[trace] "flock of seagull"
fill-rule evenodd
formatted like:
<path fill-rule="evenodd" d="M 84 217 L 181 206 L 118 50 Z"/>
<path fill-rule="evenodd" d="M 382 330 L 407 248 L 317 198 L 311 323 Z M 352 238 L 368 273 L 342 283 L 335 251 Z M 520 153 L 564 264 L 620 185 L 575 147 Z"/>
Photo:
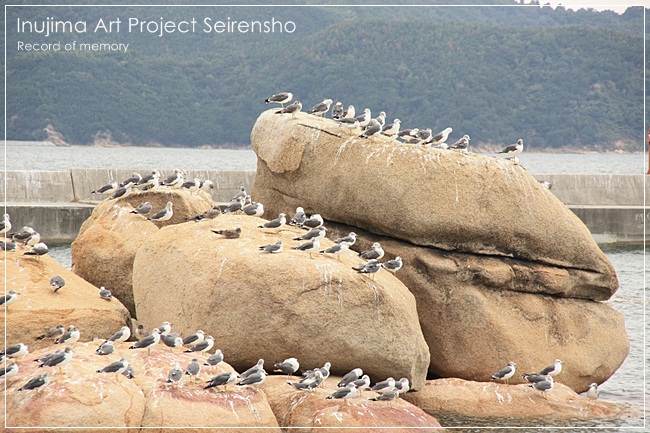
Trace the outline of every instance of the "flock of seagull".
<path fill-rule="evenodd" d="M 370 109 L 365 108 L 362 114 L 357 116 L 355 107 L 349 104 L 346 109 L 341 101 L 334 103 L 332 99 L 328 98 L 308 109 L 307 113 L 324 118 L 331 109 L 331 117 L 343 128 L 348 128 L 356 134 L 361 129 L 360 138 L 370 138 L 377 135 L 383 135 L 400 139 L 405 143 L 436 147 L 444 149 L 453 149 L 467 152 L 471 141 L 470 136 L 466 134 L 452 144 L 447 144 L 448 136 L 454 131 L 450 126 L 433 135 L 432 128 L 421 129 L 417 128 L 409 129 L 401 129 L 401 121 L 397 117 L 392 123 L 386 124 L 386 113 L 381 111 L 377 117 L 373 118 Z M 302 103 L 298 100 L 290 104 L 294 96 L 291 92 L 282 92 L 265 99 L 266 104 L 276 103 L 281 105 L 281 109 L 274 112 L 279 115 L 289 114 L 293 117 L 302 110 Z M 513 159 L 517 163 L 517 157 L 523 150 L 523 139 L 518 139 L 515 144 L 507 146 L 498 153 L 503 154 L 509 159 Z"/>

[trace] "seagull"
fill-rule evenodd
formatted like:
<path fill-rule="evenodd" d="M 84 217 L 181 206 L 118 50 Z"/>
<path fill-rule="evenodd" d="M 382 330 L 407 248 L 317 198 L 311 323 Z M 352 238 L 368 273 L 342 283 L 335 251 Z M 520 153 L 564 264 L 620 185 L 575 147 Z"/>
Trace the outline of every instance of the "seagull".
<path fill-rule="evenodd" d="M 552 184 L 549 182 L 545 180 L 539 181 L 539 183 L 545 188 L 549 190 L 552 188 Z"/>
<path fill-rule="evenodd" d="M 357 236 L 355 232 L 350 232 L 347 236 L 340 238 L 334 240 L 335 243 L 340 243 L 344 242 L 348 244 L 350 246 L 354 245 L 356 241 L 356 236 Z"/>
<path fill-rule="evenodd" d="M 233 372 L 225 372 L 227 373 L 222 373 L 212 378 L 203 389 L 208 389 L 213 387 L 222 386 L 227 387 L 227 385 L 236 381 L 237 381 L 237 375 Z"/>
<path fill-rule="evenodd" d="M 52 357 L 59 354 L 60 353 L 64 352 L 63 351 L 59 349 L 52 353 L 47 354 L 43 356 L 38 359 L 34 360 L 36 362 L 43 363 L 45 362 Z"/>
<path fill-rule="evenodd" d="M 342 113 L 341 119 L 344 118 L 354 118 L 356 113 L 355 111 L 355 107 L 353 105 L 349 105 L 347 109 Z"/>
<path fill-rule="evenodd" d="M 554 383 L 553 377 L 551 375 L 547 375 L 545 380 L 533 383 L 530 386 L 535 389 L 541 391 L 543 396 L 547 398 L 545 393 L 553 389 Z"/>
<path fill-rule="evenodd" d="M 46 372 L 33 378 L 27 382 L 27 383 L 17 391 L 22 391 L 26 390 L 37 389 L 41 390 L 39 388 L 49 383 L 49 372 Z"/>
<path fill-rule="evenodd" d="M 237 383 L 238 386 L 244 386 L 248 385 L 255 386 L 262 384 L 266 379 L 267 376 L 263 369 L 262 371 L 255 373 L 251 374 Z"/>
<path fill-rule="evenodd" d="M 171 328 L 172 324 L 170 322 L 166 321 L 164 321 L 162 325 L 159 327 L 158 328 L 160 335 L 167 335 L 171 332 Z"/>
<path fill-rule="evenodd" d="M 244 379 L 250 376 L 250 375 L 257 374 L 263 372 L 264 372 L 265 375 L 264 365 L 264 361 L 263 359 L 259 359 L 257 363 L 257 364 L 252 367 L 251 367 L 239 375 L 239 379 Z"/>
<path fill-rule="evenodd" d="M 43 334 L 37 337 L 36 336 L 36 340 L 51 339 L 58 338 L 63 335 L 65 331 L 63 326 L 59 324 L 54 327 L 49 329 Z"/>
<path fill-rule="evenodd" d="M 462 150 L 462 151 L 467 152 L 469 144 L 471 139 L 470 139 L 469 135 L 464 135 L 463 137 L 447 148 L 451 149 L 455 149 Z"/>
<path fill-rule="evenodd" d="M 296 226 L 297 228 L 301 228 L 304 223 L 307 219 L 307 217 L 302 207 L 296 207 L 296 212 L 294 216 L 289 223 L 289 225 Z"/>
<path fill-rule="evenodd" d="M 439 144 L 445 143 L 448 138 L 449 134 L 454 130 L 450 127 L 449 127 L 431 137 L 431 139 L 429 143 L 429 145 L 434 146 L 441 145 Z"/>
<path fill-rule="evenodd" d="M 586 395 L 587 395 L 588 400 L 595 401 L 599 398 L 600 392 L 598 388 L 598 384 L 596 383 L 592 383 L 589 388 Z"/>
<path fill-rule="evenodd" d="M 305 377 L 302 381 L 303 382 L 307 381 L 312 380 L 315 378 L 317 372 L 320 372 L 324 380 L 328 378 L 330 374 L 331 362 L 327 362 L 321 367 L 313 370 L 309 370 L 303 373 L 304 378 Z"/>
<path fill-rule="evenodd" d="M 110 301 L 112 297 L 112 295 L 111 291 L 107 289 L 103 286 L 101 286 L 98 293 L 100 298 L 106 300 Z"/>
<path fill-rule="evenodd" d="M 259 226 L 258 228 L 265 228 L 278 229 L 282 227 L 286 224 L 286 214 L 282 213 L 280 213 L 278 218 L 272 220 L 267 222 L 266 223 Z"/>
<path fill-rule="evenodd" d="M 501 379 L 505 380 L 506 384 L 508 383 L 508 379 L 512 377 L 515 373 L 516 368 L 516 363 L 511 361 L 507 365 L 507 366 L 491 376 L 491 379 L 494 380 Z"/>
<path fill-rule="evenodd" d="M 284 108 L 284 104 L 290 102 L 293 98 L 293 94 L 289 92 L 282 92 L 273 95 L 265 100 L 266 105 L 267 104 L 272 103 L 277 103 L 281 104 L 282 108 Z"/>
<path fill-rule="evenodd" d="M 205 334 L 202 330 L 198 330 L 197 332 L 188 336 L 183 339 L 183 345 L 187 346 L 190 345 L 197 344 L 203 342 L 205 338 Z"/>
<path fill-rule="evenodd" d="M 50 280 L 50 286 L 54 288 L 54 293 L 57 293 L 61 288 L 65 286 L 65 280 L 61 277 L 57 275 L 57 276 L 52 277 Z"/>
<path fill-rule="evenodd" d="M 313 377 L 297 382 L 286 382 L 297 390 L 311 390 L 316 388 L 322 383 L 324 379 L 322 374 L 320 370 L 316 370 Z"/>
<path fill-rule="evenodd" d="M 387 261 L 387 262 L 381 264 L 382 267 L 387 270 L 393 273 L 397 272 L 398 271 L 402 268 L 403 264 L 402 259 L 399 255 L 395 259 Z"/>
<path fill-rule="evenodd" d="M 278 253 L 282 252 L 283 247 L 281 241 L 279 241 L 274 244 L 270 244 L 262 246 L 259 247 L 259 250 L 269 253 Z"/>
<path fill-rule="evenodd" d="M 57 367 L 61 373 L 62 371 L 62 367 L 68 364 L 72 359 L 73 354 L 72 350 L 73 349 L 69 346 L 64 349 L 64 351 L 49 358 L 40 365 L 39 366 L 40 368 L 45 367 Z"/>
<path fill-rule="evenodd" d="M 312 252 L 318 251 L 320 247 L 320 239 L 321 238 L 317 237 L 316 238 L 297 247 L 293 247 L 294 250 L 302 251 L 304 252 L 308 252 L 310 256 L 310 260 L 312 257 Z"/>
<path fill-rule="evenodd" d="M 390 377 L 385 380 L 380 382 L 377 382 L 371 389 L 372 391 L 381 392 L 385 392 L 393 390 L 395 387 L 395 380 L 391 377 Z"/>
<path fill-rule="evenodd" d="M 33 246 L 32 249 L 24 253 L 23 255 L 34 255 L 39 257 L 48 253 L 49 249 L 45 243 L 40 242 Z"/>
<path fill-rule="evenodd" d="M 400 392 L 396 389 L 392 389 L 382 393 L 374 398 L 370 398 L 369 400 L 374 401 L 385 401 L 389 404 L 387 405 L 390 406 L 390 402 L 398 398 Z"/>
<path fill-rule="evenodd" d="M 130 338 L 131 334 L 130 328 L 127 326 L 123 326 L 120 330 L 113 334 L 108 340 L 108 341 L 115 342 L 125 342 Z"/>
<path fill-rule="evenodd" d="M 177 188 L 181 187 L 184 182 L 184 175 L 183 171 L 179 169 L 175 169 L 173 174 L 171 174 L 164 180 L 163 185 L 169 186 L 173 188 Z"/>
<path fill-rule="evenodd" d="M 347 405 L 347 399 L 354 397 L 356 393 L 356 387 L 353 382 L 349 384 L 342 388 L 337 389 L 337 390 L 325 399 L 345 399 Z"/>
<path fill-rule="evenodd" d="M 5 251 L 15 251 L 16 249 L 16 243 L 14 242 L 10 242 L 0 241 L 0 250 Z"/>
<path fill-rule="evenodd" d="M 9 215 L 5 213 L 3 219 L 0 223 L 0 233 L 6 233 L 10 231 L 12 226 L 11 224 Z"/>
<path fill-rule="evenodd" d="M 1 369 L 0 370 L 0 378 L 9 379 L 16 376 L 18 373 L 18 366 L 15 362 L 8 365 L 6 365 Z"/>
<path fill-rule="evenodd" d="M 320 214 L 314 214 L 304 221 L 303 226 L 308 228 L 313 229 L 320 227 L 324 224 L 324 221 Z"/>
<path fill-rule="evenodd" d="M 142 179 L 142 177 L 139 173 L 135 172 L 133 173 L 132 173 L 130 177 L 125 180 L 118 185 L 120 187 L 124 187 L 129 184 L 133 186 L 137 185 Z"/>
<path fill-rule="evenodd" d="M 360 368 L 355 368 L 343 376 L 342 380 L 336 385 L 339 387 L 343 387 L 348 385 L 348 384 L 360 379 L 363 375 L 363 370 Z"/>
<path fill-rule="evenodd" d="M 161 334 L 160 338 L 164 345 L 170 348 L 170 352 L 173 352 L 173 349 L 183 347 L 183 340 L 180 335 L 181 334 L 175 333 L 171 333 L 166 335 Z"/>
<path fill-rule="evenodd" d="M 77 342 L 80 338 L 80 331 L 73 325 L 69 325 L 65 333 L 55 341 L 55 344 L 73 344 Z"/>
<path fill-rule="evenodd" d="M 209 191 L 209 190 L 214 188 L 214 185 L 212 181 L 208 179 L 202 182 L 200 188 L 201 189 L 205 191 Z"/>
<path fill-rule="evenodd" d="M 100 194 L 111 195 L 116 191 L 118 187 L 118 182 L 114 181 L 90 192 L 93 194 Z"/>
<path fill-rule="evenodd" d="M 166 383 L 172 383 L 174 386 L 178 386 L 178 382 L 179 383 L 183 376 L 183 372 L 178 365 L 176 367 L 172 369 L 169 373 L 167 377 Z"/>
<path fill-rule="evenodd" d="M 369 260 L 373 259 L 380 260 L 384 255 L 384 251 L 379 242 L 375 242 L 370 249 L 362 252 L 358 254 L 362 259 Z"/>
<path fill-rule="evenodd" d="M 311 114 L 318 116 L 324 116 L 329 110 L 330 106 L 333 102 L 332 99 L 324 99 L 322 102 L 315 105 L 307 112 Z"/>
<path fill-rule="evenodd" d="M 140 340 L 148 336 L 150 334 L 145 330 L 144 325 L 140 324 L 139 324 L 136 329 L 135 332 L 135 337 L 139 340 Z"/>
<path fill-rule="evenodd" d="M 275 110 L 275 114 L 292 114 L 292 118 L 294 118 L 296 113 L 300 112 L 302 109 L 302 103 L 299 101 L 295 101 L 295 102 L 280 110 L 276 111 Z"/>
<path fill-rule="evenodd" d="M 523 141 L 522 139 L 518 139 L 516 143 L 517 144 L 507 146 L 499 152 L 499 154 L 503 154 L 505 155 L 507 159 L 514 159 L 516 163 L 517 158 L 515 157 L 521 153 L 522 153 L 524 145 L 523 146 Z"/>
<path fill-rule="evenodd" d="M 247 194 L 246 191 L 245 186 L 240 186 L 240 191 L 232 197 L 230 201 L 235 201 L 241 198 L 245 198 Z"/>
<path fill-rule="evenodd" d="M 394 119 L 393 123 L 387 125 L 383 125 L 381 133 L 387 136 L 393 136 L 397 135 L 400 129 L 400 125 L 401 123 L 400 119 L 396 118 L 397 119 Z"/>
<path fill-rule="evenodd" d="M 193 358 L 191 362 L 188 365 L 188 366 L 185 371 L 185 374 L 190 376 L 192 378 L 197 378 L 200 373 L 201 369 L 201 365 L 196 358 Z"/>
<path fill-rule="evenodd" d="M 214 206 L 200 214 L 195 215 L 186 219 L 187 221 L 191 221 L 198 222 L 207 219 L 211 220 L 216 218 L 222 214 L 221 210 L 219 206 Z"/>
<path fill-rule="evenodd" d="M 562 362 L 560 359 L 556 359 L 553 365 L 548 366 L 542 370 L 535 374 L 542 375 L 546 375 L 555 376 L 559 374 L 562 370 Z"/>
<path fill-rule="evenodd" d="M 400 138 L 406 143 L 417 143 L 418 141 L 417 136 L 419 132 L 419 131 L 418 127 L 413 129 L 406 129 L 402 130 L 397 134 L 398 138 Z"/>
<path fill-rule="evenodd" d="M 213 367 L 216 366 L 223 361 L 224 357 L 221 350 L 217 349 L 214 354 L 209 357 L 204 364 L 204 365 Z"/>
<path fill-rule="evenodd" d="M 116 375 L 123 374 L 127 372 L 130 366 L 128 360 L 123 357 L 121 359 L 110 364 L 102 369 L 95 371 L 98 373 L 113 373 Z"/>
<path fill-rule="evenodd" d="M 235 199 L 224 209 L 223 213 L 233 213 L 239 211 L 241 211 L 244 205 L 245 197 L 246 196 L 242 196 Z"/>
<path fill-rule="evenodd" d="M 420 130 L 417 134 L 417 138 L 419 142 L 419 144 L 426 145 L 431 141 L 432 137 L 432 131 L 430 128 L 426 128 L 428 129 Z"/>
<path fill-rule="evenodd" d="M 158 329 L 154 327 L 152 334 L 138 341 L 132 345 L 129 349 L 133 349 L 148 348 L 148 354 L 150 354 L 150 350 L 152 346 L 154 346 L 159 343 L 160 339 L 160 334 Z"/>
<path fill-rule="evenodd" d="M 158 186 L 160 183 L 160 179 L 161 175 L 158 170 L 155 170 L 141 178 L 140 182 L 137 182 L 137 186 L 141 188 L 146 189 L 152 188 Z"/>
<path fill-rule="evenodd" d="M 333 254 L 337 256 L 338 261 L 341 261 L 341 253 L 348 250 L 349 248 L 349 244 L 345 242 L 341 242 L 341 243 L 334 244 L 334 245 L 322 251 L 319 252 L 322 254 Z"/>
<path fill-rule="evenodd" d="M 371 111 L 369 108 L 365 108 L 363 114 L 362 114 L 354 118 L 359 122 L 359 126 L 364 127 L 368 125 L 368 124 L 372 119 L 371 115 Z"/>
<path fill-rule="evenodd" d="M 360 379 L 353 381 L 353 382 L 361 394 L 363 389 L 369 387 L 370 385 L 370 379 L 368 375 L 366 374 L 367 375 L 363 375 Z"/>
<path fill-rule="evenodd" d="M 365 273 L 372 274 L 372 278 L 374 281 L 374 274 L 378 272 L 382 267 L 380 262 L 376 259 L 372 259 L 364 264 L 365 263 L 360 264 L 356 267 L 351 268 L 359 273 Z"/>
<path fill-rule="evenodd" d="M 371 119 L 370 121 L 365 128 L 363 133 L 358 137 L 362 138 L 368 138 L 381 132 L 382 128 L 381 124 L 375 119 Z"/>
<path fill-rule="evenodd" d="M 168 201 L 165 208 L 159 211 L 152 216 L 146 219 L 149 219 L 147 220 L 160 221 L 166 221 L 172 218 L 173 214 L 173 203 L 170 201 Z"/>
<path fill-rule="evenodd" d="M 101 344 L 96 350 L 95 353 L 99 354 L 100 355 L 108 355 L 113 353 L 114 351 L 114 344 L 111 340 L 107 340 Z"/>
<path fill-rule="evenodd" d="M 10 358 L 23 358 L 29 353 L 28 346 L 22 342 L 17 344 L 13 345 L 6 348 L 0 352 L 0 356 L 1 354 L 3 359 L 5 357 Z"/>
<path fill-rule="evenodd" d="M 127 183 L 127 184 L 123 186 L 119 186 L 110 197 L 111 200 L 128 197 L 132 192 L 133 183 Z"/>
<path fill-rule="evenodd" d="M 193 192 L 199 189 L 201 185 L 201 181 L 199 178 L 195 178 L 192 180 L 184 182 L 181 186 L 181 188 L 185 188 Z"/>
<path fill-rule="evenodd" d="M 410 386 L 409 381 L 407 378 L 401 378 L 400 380 L 395 382 L 395 388 L 399 393 L 400 394 L 408 392 L 410 390 Z"/>
<path fill-rule="evenodd" d="M 532 374 L 525 374 L 521 376 L 527 381 L 531 383 L 534 383 L 546 380 L 546 375 Z"/>
<path fill-rule="evenodd" d="M 325 236 L 326 232 L 326 228 L 321 226 L 311 230 L 303 235 L 292 239 L 295 240 L 312 240 L 315 238 L 322 238 Z"/>
<path fill-rule="evenodd" d="M 274 372 L 281 372 L 290 376 L 294 373 L 299 369 L 299 363 L 296 358 L 292 357 L 284 360 L 283 362 L 276 362 L 274 365 Z"/>
<path fill-rule="evenodd" d="M 7 294 L 1 297 L 0 298 L 0 306 L 8 306 L 14 303 L 18 300 L 19 295 L 16 291 L 12 290 L 10 290 Z"/>
<path fill-rule="evenodd" d="M 212 348 L 214 344 L 214 339 L 212 336 L 208 336 L 205 340 L 192 346 L 187 350 L 185 351 L 186 353 L 193 352 L 203 352 L 204 354 Z"/>
<path fill-rule="evenodd" d="M 379 123 L 382 128 L 384 127 L 386 119 L 386 113 L 383 111 L 381 111 L 379 115 L 373 120 L 375 120 Z"/>
<path fill-rule="evenodd" d="M 34 246 L 40 242 L 40 234 L 33 229 L 33 228 L 28 226 L 24 226 L 21 231 L 12 235 L 13 242 L 22 243 L 23 245 Z"/>
<path fill-rule="evenodd" d="M 242 209 L 245 214 L 249 216 L 259 216 L 263 215 L 264 211 L 264 208 L 262 203 L 254 203 L 243 207 Z"/>
<path fill-rule="evenodd" d="M 236 228 L 236 229 L 214 230 L 212 230 L 213 233 L 221 235 L 225 238 L 228 239 L 235 239 L 240 237 L 241 233 L 241 228 Z"/>
<path fill-rule="evenodd" d="M 342 102 L 338 101 L 340 102 L 336 102 L 332 108 L 332 118 L 337 120 L 343 118 L 343 114 L 344 110 Z"/>
<path fill-rule="evenodd" d="M 151 212 L 152 208 L 152 206 L 150 202 L 141 203 L 138 207 L 131 211 L 131 213 L 145 215 Z"/>

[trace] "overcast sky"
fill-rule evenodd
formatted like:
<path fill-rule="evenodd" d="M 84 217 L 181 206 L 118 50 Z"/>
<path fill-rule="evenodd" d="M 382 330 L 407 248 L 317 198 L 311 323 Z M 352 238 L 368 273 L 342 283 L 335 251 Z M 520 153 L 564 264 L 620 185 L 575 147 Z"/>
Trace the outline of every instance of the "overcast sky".
<path fill-rule="evenodd" d="M 560 4 L 569 9 L 577 10 L 581 8 L 592 8 L 598 10 L 612 10 L 619 13 L 623 13 L 628 6 L 643 6 L 650 7 L 650 0 L 572 0 L 540 0 L 541 5 L 548 3 L 555 7 Z"/>

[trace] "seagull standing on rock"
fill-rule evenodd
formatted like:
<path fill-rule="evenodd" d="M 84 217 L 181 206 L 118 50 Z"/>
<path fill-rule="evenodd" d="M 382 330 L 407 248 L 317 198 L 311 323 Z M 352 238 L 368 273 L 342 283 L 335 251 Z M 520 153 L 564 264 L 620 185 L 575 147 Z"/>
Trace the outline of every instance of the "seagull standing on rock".
<path fill-rule="evenodd" d="M 274 365 L 274 372 L 281 372 L 290 376 L 294 373 L 299 370 L 299 364 L 296 358 L 292 357 L 284 360 L 283 362 L 276 362 Z"/>
<path fill-rule="evenodd" d="M 297 112 L 298 114 L 302 109 L 302 103 L 299 101 L 295 101 L 295 102 L 280 110 L 276 111 L 275 110 L 275 114 L 291 114 L 294 119 Z"/>
<path fill-rule="evenodd" d="M 280 104 L 282 108 L 284 108 L 284 104 L 289 103 L 293 98 L 293 94 L 289 92 L 282 92 L 273 95 L 265 100 L 266 105 L 267 104 L 272 103 L 276 103 Z"/>
<path fill-rule="evenodd" d="M 508 385 L 508 379 L 514 376 L 516 368 L 516 363 L 511 361 L 507 365 L 507 366 L 502 369 L 498 372 L 492 375 L 491 378 L 493 380 L 499 380 L 497 379 L 504 380 Z"/>
<path fill-rule="evenodd" d="M 131 334 L 130 328 L 127 326 L 123 326 L 120 330 L 113 334 L 108 340 L 108 341 L 117 342 L 125 342 L 130 338 Z"/>
<path fill-rule="evenodd" d="M 100 298 L 106 300 L 110 301 L 112 297 L 112 292 L 104 287 L 105 286 L 101 286 L 98 293 Z"/>
<path fill-rule="evenodd" d="M 54 288 L 54 293 L 57 293 L 61 288 L 65 286 L 65 280 L 61 277 L 57 275 L 57 276 L 52 277 L 50 281 L 50 286 Z"/>
<path fill-rule="evenodd" d="M 270 244 L 262 246 L 259 247 L 259 250 L 270 254 L 282 252 L 283 248 L 282 242 L 280 241 L 279 241 L 274 244 Z"/>
<path fill-rule="evenodd" d="M 145 215 L 151 212 L 152 208 L 152 206 L 150 202 L 146 202 L 141 204 L 133 210 L 132 209 L 131 213 L 142 215 Z"/>
<path fill-rule="evenodd" d="M 523 147 L 524 147 L 522 139 L 518 139 L 516 144 L 507 146 L 498 153 L 500 154 L 504 154 L 507 159 L 513 159 L 517 163 L 517 156 L 523 152 Z"/>
<path fill-rule="evenodd" d="M 74 325 L 70 325 L 65 333 L 55 341 L 55 344 L 73 344 L 77 342 L 80 338 L 80 332 Z"/>
<path fill-rule="evenodd" d="M 286 214 L 284 213 L 280 213 L 278 218 L 274 219 L 263 224 L 257 227 L 260 228 L 275 229 L 279 229 L 283 227 L 286 223 Z"/>
<path fill-rule="evenodd" d="M 320 239 L 318 236 L 311 241 L 300 245 L 300 246 L 292 248 L 295 250 L 301 251 L 310 253 L 309 254 L 311 260 L 312 256 L 312 253 L 318 251 L 320 247 Z"/>
<path fill-rule="evenodd" d="M 227 385 L 233 383 L 237 381 L 237 375 L 233 372 L 225 372 L 227 373 L 222 373 L 212 378 L 203 389 L 208 389 L 214 387 L 220 386 L 224 386 L 224 388 L 227 388 Z"/>
<path fill-rule="evenodd" d="M 382 267 L 387 270 L 393 273 L 397 272 L 398 271 L 402 268 L 403 264 L 402 259 L 399 255 L 395 259 L 387 261 L 387 262 L 381 264 Z"/>
<path fill-rule="evenodd" d="M 138 341 L 132 345 L 129 349 L 135 349 L 148 348 L 148 353 L 150 356 L 150 351 L 152 346 L 154 346 L 159 343 L 160 339 L 160 331 L 156 328 L 152 329 L 152 334 Z"/>
<path fill-rule="evenodd" d="M 1 297 L 0 298 L 0 307 L 4 306 L 8 306 L 14 303 L 18 300 L 19 295 L 16 291 L 12 290 L 10 290 L 7 294 Z"/>
<path fill-rule="evenodd" d="M 173 214 L 173 203 L 170 201 L 168 201 L 165 208 L 159 211 L 152 216 L 146 219 L 153 221 L 166 221 L 172 218 Z"/>
<path fill-rule="evenodd" d="M 384 257 L 384 251 L 379 242 L 375 242 L 370 249 L 362 252 L 358 254 L 361 258 L 366 260 L 370 260 L 374 259 L 379 260 Z"/>
<path fill-rule="evenodd" d="M 201 352 L 205 354 L 213 347 L 214 343 L 214 339 L 212 336 L 208 336 L 205 340 L 198 343 L 192 346 L 187 350 L 185 351 L 186 353 L 195 352 Z"/>
<path fill-rule="evenodd" d="M 333 102 L 332 99 L 324 99 L 322 102 L 315 105 L 307 112 L 311 114 L 322 117 L 326 115 L 329 110 L 330 106 Z"/>

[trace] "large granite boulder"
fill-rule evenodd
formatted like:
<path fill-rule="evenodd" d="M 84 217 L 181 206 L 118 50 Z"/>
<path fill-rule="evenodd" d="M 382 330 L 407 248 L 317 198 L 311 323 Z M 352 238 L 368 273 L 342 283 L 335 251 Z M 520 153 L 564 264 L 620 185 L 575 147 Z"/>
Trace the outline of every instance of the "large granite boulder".
<path fill-rule="evenodd" d="M 296 117 L 275 115 L 271 109 L 261 114 L 252 130 L 251 141 L 258 158 L 257 174 L 252 193 L 255 200 L 262 202 L 269 213 L 292 211 L 300 205 L 308 212 L 318 212 L 327 220 L 363 228 L 373 233 L 393 237 L 421 246 L 490 256 L 519 259 L 527 262 L 555 266 L 570 270 L 568 276 L 572 290 L 564 295 L 600 300 L 608 299 L 618 287 L 616 275 L 611 264 L 597 246 L 583 223 L 551 193 L 543 187 L 521 166 L 500 158 L 399 143 L 395 140 L 384 136 L 363 139 L 351 136 L 334 121 L 299 113 Z"/>
<path fill-rule="evenodd" d="M 273 376 L 268 378 L 262 387 L 281 428 L 290 428 L 290 432 L 307 433 L 342 427 L 345 432 L 365 433 L 370 431 L 374 433 L 413 432 L 437 432 L 442 431 L 437 420 L 419 408 L 401 398 L 391 402 L 390 406 L 385 402 L 370 401 L 369 398 L 377 396 L 375 392 L 364 392 L 346 401 L 326 398 L 337 389 L 336 385 L 342 377 L 331 376 L 325 381 L 323 387 L 310 391 L 298 391 L 286 383 L 286 377 Z"/>
<path fill-rule="evenodd" d="M 329 238 L 353 231 L 360 234 L 355 250 L 367 248 L 371 242 L 380 241 L 388 254 L 384 260 L 400 255 L 406 265 L 396 274 L 416 297 L 420 323 L 431 352 L 430 374 L 440 377 L 458 377 L 470 380 L 484 380 L 511 360 L 518 362 L 521 369 L 535 371 L 559 358 L 566 362 L 562 382 L 581 392 L 592 382 L 601 382 L 610 377 L 626 358 L 629 347 L 622 316 L 604 302 L 619 288 L 615 271 L 580 220 L 520 166 L 503 159 L 407 144 L 382 136 L 364 140 L 339 128 L 336 122 L 316 119 L 310 115 L 278 116 L 269 111 L 262 113 L 252 131 L 251 140 L 258 157 L 257 175 L 252 192 L 254 199 L 263 202 L 268 213 L 292 213 L 300 205 L 309 213 L 320 213 L 327 221 Z"/>
<path fill-rule="evenodd" d="M 396 277 L 386 273 L 378 274 L 374 280 L 350 269 L 360 262 L 355 253 L 348 251 L 340 259 L 315 255 L 312 260 L 307 253 L 291 250 L 301 242 L 291 240 L 305 231 L 288 229 L 277 232 L 257 228 L 266 220 L 242 215 L 224 215 L 213 222 L 216 229 L 241 228 L 241 238 L 227 239 L 213 233 L 205 226 L 189 223 L 165 227 L 149 238 L 136 254 L 133 270 L 134 297 L 140 322 L 150 329 L 166 320 L 173 323 L 174 329 L 185 335 L 201 329 L 215 337 L 217 345 L 236 369 L 245 369 L 263 358 L 269 363 L 295 356 L 305 368 L 313 368 L 331 361 L 333 373 L 343 374 L 359 366 L 374 380 L 382 380 L 389 376 L 409 378 L 416 389 L 424 383 L 429 361 L 429 351 L 421 332 L 413 295 Z M 257 247 L 283 241 L 284 251 L 277 254 L 262 253 Z M 324 248 L 333 244 L 325 239 L 320 245 Z"/>
<path fill-rule="evenodd" d="M 176 363 L 184 369 L 196 354 L 171 353 L 164 347 L 154 348 L 150 357 L 145 350 L 127 350 L 129 343 L 122 343 L 113 355 L 101 356 L 94 354 L 97 344 L 87 343 L 74 347 L 72 361 L 60 372 L 52 368 L 40 368 L 33 360 L 60 347 L 49 347 L 30 354 L 27 361 L 19 365 L 19 375 L 8 381 L 6 394 L 7 410 L 0 415 L 2 424 L 11 427 L 29 427 L 30 431 L 67 432 L 72 427 L 92 428 L 94 432 L 110 427 L 114 431 L 127 431 L 126 427 L 137 428 L 146 427 L 148 431 L 164 432 L 173 431 L 173 427 L 181 427 L 183 432 L 206 431 L 197 427 L 229 427 L 228 432 L 242 432 L 257 428 L 279 432 L 277 422 L 263 392 L 252 388 L 237 389 L 233 385 L 228 391 L 220 392 L 202 389 L 212 375 L 234 370 L 228 364 L 222 363 L 213 371 L 201 372 L 200 381 L 190 381 L 186 375 L 177 387 L 165 383 L 168 373 Z M 132 366 L 135 378 L 130 380 L 123 376 L 95 373 L 121 357 L 127 358 Z M 50 370 L 50 382 L 40 390 L 18 391 L 28 380 L 46 371 Z M 4 385 L 0 392 L 4 402 Z"/>
<path fill-rule="evenodd" d="M 80 341 L 88 341 L 99 336 L 110 335 L 123 326 L 130 324 L 128 310 L 116 299 L 106 301 L 99 297 L 97 288 L 65 268 L 50 256 L 24 256 L 22 249 L 6 253 L 5 265 L 0 267 L 0 279 L 6 282 L 6 291 L 13 290 L 19 293 L 18 301 L 6 307 L 6 317 L 4 307 L 0 309 L 0 322 L 6 323 L 2 337 L 6 337 L 7 344 L 12 345 L 20 342 L 28 345 L 31 351 L 51 345 L 54 340 L 37 337 L 43 336 L 45 332 L 59 324 L 65 327 L 73 324 L 81 331 Z M 50 285 L 50 279 L 56 275 L 61 276 L 66 282 L 65 286 L 56 293 Z"/>
<path fill-rule="evenodd" d="M 132 316 L 136 317 L 131 280 L 133 262 L 137 249 L 160 227 L 183 222 L 189 217 L 203 212 L 215 205 L 208 194 L 203 191 L 192 193 L 184 189 L 157 188 L 153 190 L 133 193 L 125 198 L 116 200 L 106 199 L 95 208 L 90 218 L 84 222 L 77 237 L 71 246 L 73 266 L 73 272 L 97 286 L 106 286 L 126 306 Z M 144 216 L 131 213 L 134 208 L 147 201 L 151 203 L 153 209 L 149 216 L 164 208 L 168 200 L 172 202 L 174 212 L 171 220 L 160 222 L 151 222 Z"/>
<path fill-rule="evenodd" d="M 553 389 L 544 395 L 528 385 L 507 385 L 496 383 L 475 382 L 452 378 L 428 381 L 425 387 L 418 392 L 406 394 L 403 398 L 430 413 L 460 417 L 484 418 L 539 419 L 567 420 L 601 418 L 616 418 L 628 410 L 625 406 L 601 401 L 592 402 L 585 397 L 581 396 L 565 385 L 556 382 Z"/>

